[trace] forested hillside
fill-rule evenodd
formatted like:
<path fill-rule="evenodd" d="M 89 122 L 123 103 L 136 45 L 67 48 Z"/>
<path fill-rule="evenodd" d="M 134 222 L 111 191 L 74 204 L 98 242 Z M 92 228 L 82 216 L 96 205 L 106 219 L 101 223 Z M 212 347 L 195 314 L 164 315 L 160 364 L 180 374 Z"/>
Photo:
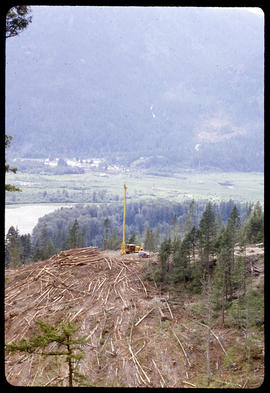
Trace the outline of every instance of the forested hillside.
<path fill-rule="evenodd" d="M 104 157 L 127 165 L 170 166 L 207 169 L 212 168 L 243 171 L 263 171 L 264 85 L 263 69 L 264 65 L 263 17 L 252 14 L 244 9 L 188 7 L 69 7 L 32 7 L 32 22 L 21 35 L 7 39 L 6 48 L 6 133 L 15 136 L 8 154 L 12 157 Z M 137 160 L 144 156 L 144 161 Z"/>
<path fill-rule="evenodd" d="M 62 208 L 40 218 L 38 223 L 31 234 L 21 235 L 18 230 L 11 226 L 6 237 L 6 266 L 18 266 L 32 260 L 36 261 L 45 259 L 62 250 L 77 247 L 97 246 L 103 248 L 116 249 L 120 250 L 122 238 L 123 212 L 122 203 L 105 203 L 90 205 L 78 205 L 72 208 Z M 163 200 L 149 201 L 134 202 L 128 201 L 128 213 L 126 217 L 126 235 L 129 242 L 145 243 L 145 248 L 152 251 L 158 251 L 163 240 L 169 238 L 173 240 L 176 238 L 183 239 L 186 233 L 191 230 L 193 226 L 197 229 L 208 201 L 188 201 L 179 203 Z M 219 233 L 226 224 L 235 205 L 237 209 L 242 227 L 247 226 L 247 242 L 262 242 L 264 237 L 263 216 L 263 211 L 260 203 L 253 204 L 249 203 L 235 203 L 231 201 L 212 204 L 215 224 Z"/>

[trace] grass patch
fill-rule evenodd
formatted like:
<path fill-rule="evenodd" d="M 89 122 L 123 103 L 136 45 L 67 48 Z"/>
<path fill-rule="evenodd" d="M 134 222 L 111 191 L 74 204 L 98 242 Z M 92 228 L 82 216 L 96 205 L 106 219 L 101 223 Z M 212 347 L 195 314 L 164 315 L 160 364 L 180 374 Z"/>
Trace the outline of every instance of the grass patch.
<path fill-rule="evenodd" d="M 224 173 L 220 172 L 208 172 L 202 173 L 196 172 L 169 174 L 164 177 L 162 173 L 153 175 L 145 172 L 134 172 L 111 174 L 107 177 L 103 177 L 97 172 L 92 172 L 81 174 L 47 175 L 21 173 L 13 174 L 7 174 L 7 182 L 19 186 L 23 191 L 23 193 L 8 193 L 6 203 L 39 203 L 43 201 L 43 193 L 45 190 L 49 194 L 53 194 L 58 192 L 58 197 L 62 198 L 60 202 L 72 202 L 69 200 L 63 200 L 62 190 L 72 194 L 73 202 L 89 202 L 89 198 L 88 194 L 96 190 L 106 189 L 110 195 L 118 195 L 119 198 L 123 199 L 123 184 L 126 183 L 128 187 L 128 197 L 136 200 L 147 197 L 169 199 L 180 202 L 186 199 L 197 199 L 227 200 L 231 199 L 241 201 L 264 201 L 264 194 L 263 173 L 229 172 Z M 233 189 L 221 184 L 234 184 Z M 81 195 L 83 190 L 85 196 Z"/>

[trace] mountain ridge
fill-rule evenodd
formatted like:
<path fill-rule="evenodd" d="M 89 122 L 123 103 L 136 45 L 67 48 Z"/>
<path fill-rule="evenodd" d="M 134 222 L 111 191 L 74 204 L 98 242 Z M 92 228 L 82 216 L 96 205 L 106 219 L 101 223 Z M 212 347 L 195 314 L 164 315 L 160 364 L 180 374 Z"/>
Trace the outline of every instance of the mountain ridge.
<path fill-rule="evenodd" d="M 15 137 L 9 154 L 13 156 L 33 157 L 44 156 L 80 157 L 99 156 L 125 162 L 149 155 L 166 157 L 171 165 L 194 168 L 211 167 L 249 171 L 263 171 L 263 59 L 264 53 L 263 24 L 260 18 L 242 10 L 234 10 L 200 7 L 32 7 L 33 19 L 31 24 L 20 36 L 7 40 L 6 53 L 6 132 Z"/>

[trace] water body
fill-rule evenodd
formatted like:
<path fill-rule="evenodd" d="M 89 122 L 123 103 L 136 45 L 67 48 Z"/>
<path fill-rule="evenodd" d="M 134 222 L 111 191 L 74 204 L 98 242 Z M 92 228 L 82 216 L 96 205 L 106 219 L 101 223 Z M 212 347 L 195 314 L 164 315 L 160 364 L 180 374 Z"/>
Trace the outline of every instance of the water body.
<path fill-rule="evenodd" d="M 7 205 L 5 208 L 5 235 L 11 226 L 17 227 L 21 235 L 30 233 L 31 235 L 33 229 L 38 222 L 39 218 L 56 210 L 62 207 L 72 207 L 72 204 L 29 204 L 25 205 Z"/>

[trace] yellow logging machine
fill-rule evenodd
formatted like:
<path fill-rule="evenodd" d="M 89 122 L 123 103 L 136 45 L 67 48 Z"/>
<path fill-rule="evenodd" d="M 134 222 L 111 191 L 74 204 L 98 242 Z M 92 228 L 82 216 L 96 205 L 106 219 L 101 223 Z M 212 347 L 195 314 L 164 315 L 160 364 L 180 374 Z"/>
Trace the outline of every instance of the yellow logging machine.
<path fill-rule="evenodd" d="M 121 254 L 138 253 L 138 252 L 143 250 L 144 249 L 144 245 L 142 242 L 141 246 L 137 246 L 136 244 L 126 244 L 125 241 L 125 228 L 126 210 L 126 193 L 127 187 L 125 183 L 124 186 L 124 203 L 123 222 L 123 237 L 122 244 L 120 252 Z"/>

